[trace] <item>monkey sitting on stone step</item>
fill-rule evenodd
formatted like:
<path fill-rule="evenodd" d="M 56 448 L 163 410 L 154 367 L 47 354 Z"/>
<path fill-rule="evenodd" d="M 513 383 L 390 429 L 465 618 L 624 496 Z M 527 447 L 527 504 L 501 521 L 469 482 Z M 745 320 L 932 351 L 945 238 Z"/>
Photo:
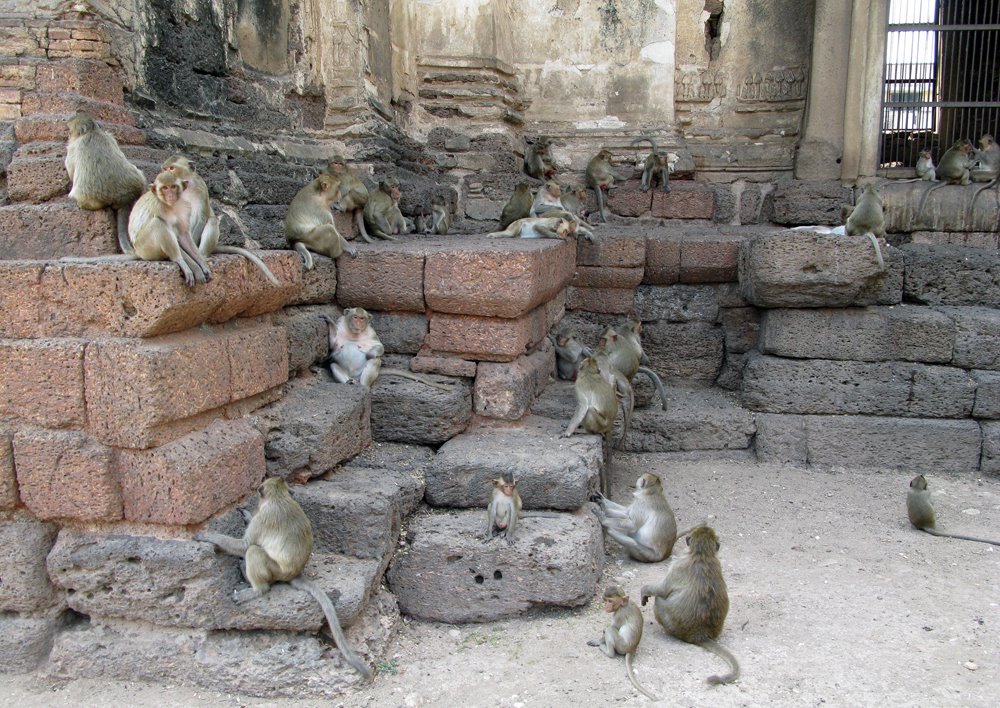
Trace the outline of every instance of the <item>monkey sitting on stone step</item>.
<path fill-rule="evenodd" d="M 864 185 L 862 196 L 857 199 L 855 206 L 847 205 L 842 205 L 842 217 L 845 221 L 845 232 L 848 236 L 861 235 L 867 236 L 872 243 L 880 270 L 885 271 L 885 264 L 878 238 L 886 235 L 882 199 L 876 190 L 873 183 L 870 182 Z"/>

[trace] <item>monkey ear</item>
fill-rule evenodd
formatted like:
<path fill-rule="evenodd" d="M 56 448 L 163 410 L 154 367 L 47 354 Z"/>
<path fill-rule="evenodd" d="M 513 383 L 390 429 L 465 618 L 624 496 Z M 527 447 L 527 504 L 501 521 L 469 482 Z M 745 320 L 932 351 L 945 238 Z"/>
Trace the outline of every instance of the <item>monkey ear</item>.
<path fill-rule="evenodd" d="M 156 189 L 156 185 L 155 182 L 149 184 L 149 191 L 155 193 Z"/>
<path fill-rule="evenodd" d="M 718 542 L 716 542 L 716 551 L 719 551 L 720 547 L 721 549 L 721 544 Z"/>
<path fill-rule="evenodd" d="M 188 187 L 189 181 L 187 180 L 182 180 L 181 183 L 181 189 L 185 191 Z"/>
<path fill-rule="evenodd" d="M 687 546 L 690 546 L 690 536 L 688 536 L 684 538 Z"/>

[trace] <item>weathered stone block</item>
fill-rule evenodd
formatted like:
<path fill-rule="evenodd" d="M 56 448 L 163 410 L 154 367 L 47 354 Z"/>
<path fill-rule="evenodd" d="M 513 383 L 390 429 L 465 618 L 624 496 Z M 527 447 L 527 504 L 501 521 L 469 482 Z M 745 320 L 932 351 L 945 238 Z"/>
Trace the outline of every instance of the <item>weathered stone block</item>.
<path fill-rule="evenodd" d="M 7 168 L 8 192 L 11 201 L 37 203 L 47 201 L 67 194 L 69 190 L 69 179 L 62 158 L 55 156 L 34 156 L 26 155 L 19 151 Z"/>
<path fill-rule="evenodd" d="M 972 416 L 979 419 L 1000 419 L 1000 372 L 992 371 L 971 371 L 970 376 L 976 384 L 976 393 Z"/>
<path fill-rule="evenodd" d="M 294 307 L 285 308 L 281 313 L 272 316 L 273 323 L 284 328 L 286 335 L 288 351 L 288 369 L 289 373 L 304 371 L 314 364 L 325 360 L 329 356 L 328 325 L 322 316 L 326 315 L 335 319 L 339 316 L 337 308 L 331 305 L 322 305 L 318 306 Z"/>
<path fill-rule="evenodd" d="M 430 321 L 427 345 L 435 352 L 456 354 L 465 358 L 482 361 L 511 361 L 533 349 L 546 335 L 550 325 L 547 307 L 538 307 L 527 314 L 516 318 L 482 317 L 434 313 Z"/>
<path fill-rule="evenodd" d="M 634 289 L 642 282 L 643 272 L 643 267 L 629 268 L 594 266 L 577 266 L 575 274 L 571 282 L 572 286 L 584 288 L 617 288 Z"/>
<path fill-rule="evenodd" d="M 709 186 L 696 183 L 688 183 L 673 181 L 670 193 L 657 190 L 653 192 L 651 208 L 652 215 L 657 218 L 668 219 L 699 219 L 712 220 L 715 215 L 715 191 Z"/>
<path fill-rule="evenodd" d="M 28 430 L 17 433 L 14 440 L 14 453 L 21 499 L 37 518 L 45 520 L 64 519 L 87 521 L 117 521 L 123 516 L 123 502 L 118 482 L 113 450 L 98 443 L 82 433 Z"/>
<path fill-rule="evenodd" d="M 413 497 L 407 497 L 404 516 L 407 516 L 414 511 L 423 497 L 424 471 L 436 454 L 431 447 L 393 443 L 376 442 L 343 465 L 343 469 L 360 468 L 365 470 L 376 469 L 399 473 L 419 480 L 420 492 Z"/>
<path fill-rule="evenodd" d="M 891 233 L 909 233 L 924 229 L 939 232 L 989 232 L 995 230 L 996 218 L 996 203 L 993 190 L 984 193 L 976 200 L 974 208 L 970 208 L 973 192 L 984 185 L 978 184 L 963 186 L 953 185 L 928 193 L 929 186 L 925 183 L 888 180 L 878 185 L 883 204 L 886 230 Z"/>
<path fill-rule="evenodd" d="M 460 379 L 446 379 L 441 377 L 427 376 L 430 380 L 447 385 L 447 391 L 442 391 L 425 384 L 382 372 L 371 391 L 371 435 L 374 440 L 420 444 L 439 444 L 464 431 L 472 417 L 472 392 L 469 383 Z"/>
<path fill-rule="evenodd" d="M 285 394 L 281 400 L 256 412 L 251 419 L 266 439 L 267 472 L 269 476 L 279 476 L 296 481 L 303 481 L 327 472 L 343 461 L 351 458 L 371 443 L 370 413 L 370 398 L 367 390 L 362 387 L 345 384 L 336 384 L 325 377 L 292 380 L 287 386 Z"/>
<path fill-rule="evenodd" d="M 263 481 L 265 469 L 263 437 L 247 420 L 215 421 L 205 428 L 153 449 L 137 451 L 119 451 L 120 484 L 124 501 L 124 512 L 126 520 L 150 523 L 180 525 L 200 523 L 226 506 L 244 497 Z"/>
<path fill-rule="evenodd" d="M 145 448 L 174 439 L 203 425 L 223 405 L 250 397 L 284 383 L 288 375 L 287 343 L 282 328 L 250 323 L 208 332 L 200 330 L 143 340 L 100 340 L 88 346 L 85 363 L 89 430 L 104 443 L 118 447 Z"/>
<path fill-rule="evenodd" d="M 695 321 L 682 323 L 654 322 L 645 324 L 643 330 L 643 348 L 650 361 L 650 367 L 663 377 L 692 379 L 711 382 L 717 377 L 721 367 L 724 353 L 723 330 L 716 324 Z"/>
<path fill-rule="evenodd" d="M 554 349 L 549 347 L 527 356 L 520 357 L 513 362 L 505 364 L 482 362 L 478 364 L 474 395 L 476 414 L 484 417 L 511 420 L 518 420 L 526 414 L 534 400 L 545 387 L 555 363 Z"/>
<path fill-rule="evenodd" d="M 643 268 L 646 262 L 646 239 L 643 230 L 629 229 L 612 224 L 601 227 L 599 238 L 592 241 L 582 238 L 577 238 L 576 259 L 577 266 L 611 268 Z"/>
<path fill-rule="evenodd" d="M 976 384 L 964 370 L 952 367 L 932 366 L 907 362 L 865 362 L 817 360 L 792 360 L 760 355 L 749 358 L 744 372 L 742 394 L 743 404 L 755 410 L 776 413 L 819 414 L 859 414 L 910 417 L 961 418 L 970 416 L 974 404 Z"/>
<path fill-rule="evenodd" d="M 626 314 L 632 312 L 634 305 L 634 290 L 630 288 L 571 287 L 567 287 L 567 309 L 613 314 Z"/>
<path fill-rule="evenodd" d="M 881 245 L 888 271 L 880 270 L 871 242 L 866 236 L 840 236 L 809 231 L 788 231 L 759 235 L 740 243 L 739 278 L 742 295 L 752 304 L 762 307 L 837 307 L 872 304 L 896 304 L 901 301 L 901 293 L 894 288 L 885 289 L 893 281 L 892 246 Z"/>
<path fill-rule="evenodd" d="M 681 244 L 675 235 L 664 231 L 657 231 L 649 234 L 646 243 L 646 258 L 644 271 L 643 282 L 652 285 L 672 285 L 680 281 L 681 255 Z"/>
<path fill-rule="evenodd" d="M 415 372 L 472 378 L 476 377 L 477 367 L 477 362 L 464 359 L 454 356 L 446 355 L 438 356 L 427 348 L 422 348 L 419 354 L 410 360 L 410 369 Z"/>
<path fill-rule="evenodd" d="M 640 182 L 630 182 L 619 183 L 619 186 L 605 193 L 605 205 L 608 212 L 624 217 L 637 217 L 650 211 L 653 197 L 649 192 L 642 192 Z"/>
<path fill-rule="evenodd" d="M 680 255 L 680 283 L 703 283 L 734 282 L 738 280 L 737 270 L 739 246 L 744 237 L 721 234 L 716 235 L 687 237 L 681 242 Z"/>
<path fill-rule="evenodd" d="M 102 61 L 78 59 L 47 63 L 39 65 L 36 70 L 35 79 L 38 91 L 56 94 L 76 93 L 88 98 L 123 105 L 123 94 L 122 81 L 110 66 Z"/>
<path fill-rule="evenodd" d="M 843 308 L 833 309 L 776 309 L 763 311 L 761 321 L 760 344 L 762 352 L 785 357 L 869 361 L 885 361 L 900 360 L 933 363 L 949 363 L 952 359 L 955 336 L 955 324 L 950 316 L 930 308 L 910 305 L 899 305 L 892 307 Z"/>
<path fill-rule="evenodd" d="M 1000 307 L 1000 253 L 958 246 L 914 244 L 910 243 L 901 247 L 905 262 L 905 277 L 904 294 L 909 300 L 932 305 L 977 305 Z"/>
<path fill-rule="evenodd" d="M 571 280 L 575 266 L 576 247 L 574 242 L 551 239 L 465 239 L 426 254 L 425 291 L 427 306 L 436 312 L 431 322 L 432 334 L 438 313 L 497 318 L 520 318 L 554 298 Z M 434 349 L 449 351 L 440 347 L 432 345 Z"/>
<path fill-rule="evenodd" d="M 0 244 L 5 260 L 24 259 L 34 260 L 67 257 L 93 257 L 117 253 L 118 249 L 114 212 L 110 210 L 88 211 L 80 209 L 71 201 L 61 200 L 45 204 L 35 205 L 18 204 L 0 207 Z"/>
<path fill-rule="evenodd" d="M 61 615 L 50 617 L 22 617 L 14 615 L 0 615 L 0 673 L 20 674 L 29 673 L 37 669 L 50 653 L 55 636 L 65 621 Z"/>
<path fill-rule="evenodd" d="M 0 612 L 37 613 L 65 604 L 62 595 L 50 582 L 46 569 L 46 558 L 56 539 L 57 527 L 53 524 L 41 522 L 22 513 L 0 515 L 0 573 Z"/>
<path fill-rule="evenodd" d="M 717 320 L 722 326 L 724 337 L 725 349 L 727 353 L 744 353 L 756 348 L 757 346 L 761 318 L 760 311 L 751 307 L 729 307 L 727 308 L 720 308 Z"/>
<path fill-rule="evenodd" d="M 664 287 L 643 285 L 636 290 L 635 299 L 635 312 L 637 317 L 644 321 L 692 322 L 694 321 L 715 322 L 719 312 L 715 289 L 710 286 L 677 285 Z"/>
<path fill-rule="evenodd" d="M 864 416 L 810 416 L 758 414 L 755 444 L 759 461 L 792 464 L 807 464 L 822 468 L 901 469 L 909 471 L 935 473 L 978 471 L 982 439 L 979 423 L 969 420 L 945 420 Z"/>
<path fill-rule="evenodd" d="M 955 333 L 954 352 L 952 361 L 954 365 L 969 368 L 1000 370 L 1000 310 L 987 307 L 943 307 L 936 308 L 954 321 Z"/>
<path fill-rule="evenodd" d="M 65 117 L 57 115 L 41 114 L 19 117 L 15 123 L 15 134 L 19 143 L 46 142 L 65 142 L 69 139 L 68 123 Z M 143 130 L 129 125 L 108 123 L 101 126 L 114 136 L 119 145 L 141 145 L 145 143 L 145 134 Z"/>
<path fill-rule="evenodd" d="M 981 471 L 986 474 L 995 475 L 1000 475 L 1000 423 L 996 422 L 985 422 L 981 425 L 983 438 L 981 462 Z"/>
<path fill-rule="evenodd" d="M 483 425 L 451 439 L 441 447 L 426 472 L 426 501 L 433 506 L 476 508 L 483 507 L 489 499 L 491 481 L 510 471 L 519 482 L 518 488 L 526 508 L 547 508 L 573 510 L 583 506 L 597 489 L 603 461 L 602 442 L 599 436 L 578 434 L 566 440 L 560 436 L 566 423 L 533 416 L 522 420 L 515 429 Z"/>
<path fill-rule="evenodd" d="M 425 314 L 409 313 L 372 312 L 372 324 L 384 346 L 387 353 L 396 354 L 415 354 L 421 349 L 428 330 L 428 320 Z"/>
<path fill-rule="evenodd" d="M 484 544 L 482 540 L 484 516 L 481 511 L 418 515 L 408 529 L 408 547 L 396 556 L 388 574 L 389 587 L 398 598 L 402 613 L 422 620 L 448 622 L 486 622 L 525 614 L 531 609 L 543 607 L 574 607 L 586 604 L 594 594 L 603 566 L 603 542 L 599 525 L 591 515 L 563 515 L 559 518 L 525 518 L 518 526 L 514 544 L 511 548 L 499 541 Z M 453 602 L 441 603 L 440 597 L 451 597 Z"/>
<path fill-rule="evenodd" d="M 61 93 L 34 92 L 25 94 L 22 106 L 24 115 L 39 114 L 59 114 L 72 115 L 79 111 L 85 111 L 102 124 L 118 124 L 130 126 L 135 126 L 136 122 L 131 112 L 120 103 L 114 103 L 96 100 L 73 93 Z"/>
<path fill-rule="evenodd" d="M 371 310 L 425 312 L 424 288 L 425 254 L 410 245 L 402 246 L 395 244 L 358 244 L 358 257 L 340 257 L 338 266 L 337 301 L 342 307 L 362 307 Z"/>
<path fill-rule="evenodd" d="M 48 571 L 54 583 L 67 592 L 70 608 L 96 618 L 130 619 L 164 626 L 215 629 L 278 629 L 316 633 L 325 621 L 321 610 L 312 596 L 284 583 L 276 583 L 268 593 L 254 601 L 237 605 L 232 598 L 234 590 L 248 586 L 242 575 L 240 559 L 217 552 L 212 544 L 190 540 L 161 539 L 150 536 L 99 533 L 63 529 L 48 559 Z M 315 552 L 302 573 L 327 591 L 335 605 L 342 624 L 348 625 L 358 617 L 378 578 L 379 563 Z"/>
<path fill-rule="evenodd" d="M 17 504 L 19 498 L 14 465 L 13 440 L 13 434 L 8 432 L 0 431 L 0 511 L 13 509 Z"/>
<path fill-rule="evenodd" d="M 84 360 L 85 342 L 78 340 L 0 340 L 0 417 L 24 421 L 49 428 L 80 427 L 85 423 L 84 384 Z"/>
<path fill-rule="evenodd" d="M 333 259 L 313 253 L 314 266 L 312 270 L 302 270 L 302 288 L 289 300 L 288 305 L 330 304 L 336 301 L 337 283 L 337 262 Z"/>
<path fill-rule="evenodd" d="M 775 223 L 792 226 L 803 225 L 835 225 L 841 223 L 841 205 L 852 203 L 852 187 L 843 185 L 839 180 L 819 181 L 795 180 L 780 181 L 775 188 L 773 199 L 774 214 L 773 219 Z"/>

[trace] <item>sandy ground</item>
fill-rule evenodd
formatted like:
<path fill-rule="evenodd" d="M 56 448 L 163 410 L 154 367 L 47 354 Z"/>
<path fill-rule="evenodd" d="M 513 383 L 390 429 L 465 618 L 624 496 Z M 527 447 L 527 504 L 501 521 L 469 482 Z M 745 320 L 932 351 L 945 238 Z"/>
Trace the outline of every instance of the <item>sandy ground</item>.
<path fill-rule="evenodd" d="M 736 459 L 688 459 L 674 455 L 641 454 L 619 457 L 611 497 L 627 501 L 627 486 L 644 470 L 660 473 L 681 528 L 706 519 L 721 536 L 720 556 L 732 604 L 721 640 L 742 662 L 742 676 L 733 686 L 709 687 L 704 678 L 725 668 L 722 662 L 708 652 L 665 636 L 647 607 L 643 641 L 635 663 L 639 680 L 668 704 L 691 706 L 744 706 L 861 705 L 994 706 L 1000 703 L 1000 547 L 932 537 L 908 527 L 903 503 L 910 474 L 808 471 L 760 465 Z M 580 609 L 542 612 L 528 618 L 478 625 L 456 626 L 406 621 L 373 683 L 344 698 L 345 706 L 481 706 L 640 705 L 648 703 L 627 681 L 623 659 L 611 660 L 585 643 L 600 633 L 607 619 L 597 600 Z M 15 706 L 307 706 L 330 702 L 256 699 L 181 687 L 87 679 L 65 682 L 33 676 L 0 676 L 0 703 Z M 929 476 L 940 529 L 1000 538 L 1000 480 L 970 476 Z M 639 564 L 626 558 L 619 547 L 608 543 L 605 582 L 620 581 L 636 600 L 641 584 L 662 579 L 663 566 Z"/>

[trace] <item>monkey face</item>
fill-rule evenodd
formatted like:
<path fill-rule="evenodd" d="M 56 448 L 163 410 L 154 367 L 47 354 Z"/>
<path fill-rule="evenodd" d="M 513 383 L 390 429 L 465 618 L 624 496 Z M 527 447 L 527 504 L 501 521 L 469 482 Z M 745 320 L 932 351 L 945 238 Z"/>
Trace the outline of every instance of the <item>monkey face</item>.
<path fill-rule="evenodd" d="M 352 334 L 357 335 L 361 334 L 369 325 L 370 317 L 369 313 L 362 308 L 351 308 L 344 313 L 348 328 Z"/>
<path fill-rule="evenodd" d="M 181 191 L 181 185 L 176 182 L 166 184 L 160 183 L 158 185 L 154 182 L 154 190 L 160 200 L 168 206 L 174 206 L 180 198 Z"/>

